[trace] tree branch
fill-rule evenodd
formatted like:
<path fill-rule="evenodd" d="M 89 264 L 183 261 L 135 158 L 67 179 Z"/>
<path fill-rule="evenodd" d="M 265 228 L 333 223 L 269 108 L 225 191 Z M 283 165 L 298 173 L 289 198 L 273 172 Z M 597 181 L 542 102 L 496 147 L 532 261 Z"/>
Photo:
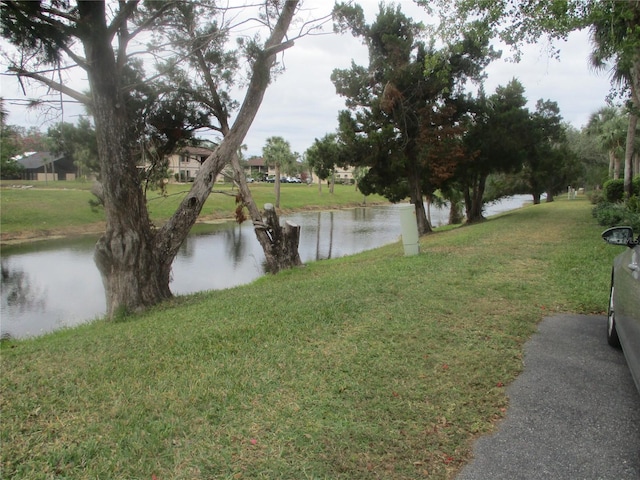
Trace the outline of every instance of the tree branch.
<path fill-rule="evenodd" d="M 108 33 L 110 39 L 114 39 L 113 38 L 123 25 L 126 25 L 126 23 L 136 9 L 139 2 L 139 0 L 130 0 L 125 3 L 124 7 L 120 9 L 115 17 L 110 24 L 107 29 Z"/>
<path fill-rule="evenodd" d="M 58 82 L 52 80 L 37 73 L 27 71 L 17 67 L 9 67 L 9 71 L 15 72 L 20 77 L 27 77 L 38 81 L 46 85 L 54 90 L 64 94 L 85 105 L 90 106 L 91 104 L 91 98 Z"/>

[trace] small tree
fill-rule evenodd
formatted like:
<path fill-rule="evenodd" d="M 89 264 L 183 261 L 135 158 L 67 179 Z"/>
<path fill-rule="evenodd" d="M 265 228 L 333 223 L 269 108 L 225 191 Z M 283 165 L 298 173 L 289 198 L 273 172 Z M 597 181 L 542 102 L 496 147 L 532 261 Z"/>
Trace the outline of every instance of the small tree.
<path fill-rule="evenodd" d="M 266 166 L 273 166 L 275 169 L 275 181 L 274 185 L 275 197 L 275 207 L 280 209 L 281 180 L 280 182 L 281 173 L 291 168 L 296 161 L 296 157 L 292 151 L 289 143 L 283 138 L 278 136 L 268 137 L 262 153 Z"/>
<path fill-rule="evenodd" d="M 47 135 L 49 139 L 52 153 L 63 155 L 72 159 L 78 170 L 79 177 L 85 177 L 90 173 L 98 173 L 99 169 L 96 134 L 89 120 L 82 116 L 75 125 L 68 123 L 62 122 L 48 129 Z"/>
<path fill-rule="evenodd" d="M 313 145 L 307 150 L 306 155 L 307 161 L 309 165 L 318 178 L 318 190 L 320 194 L 322 182 L 332 177 L 334 173 L 336 166 L 343 163 L 344 159 L 343 146 L 339 144 L 337 134 L 327 134 L 321 139 L 315 139 Z"/>
<path fill-rule="evenodd" d="M 16 138 L 16 132 L 14 128 L 6 123 L 8 114 L 4 108 L 4 101 L 0 97 L 0 174 L 1 178 L 6 179 L 19 178 L 22 166 L 12 158 L 19 153 Z"/>

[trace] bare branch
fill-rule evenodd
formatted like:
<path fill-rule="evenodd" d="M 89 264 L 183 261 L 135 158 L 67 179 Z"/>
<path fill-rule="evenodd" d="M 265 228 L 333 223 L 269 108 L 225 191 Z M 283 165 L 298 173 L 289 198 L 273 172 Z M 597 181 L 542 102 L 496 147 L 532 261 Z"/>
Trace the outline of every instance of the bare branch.
<path fill-rule="evenodd" d="M 9 71 L 15 72 L 20 77 L 27 77 L 38 81 L 46 85 L 52 89 L 68 96 L 87 106 L 91 105 L 91 98 L 75 90 L 68 87 L 60 82 L 56 82 L 38 73 L 26 71 L 26 70 L 16 67 L 9 67 Z"/>
<path fill-rule="evenodd" d="M 115 17 L 111 23 L 108 27 L 109 38 L 113 39 L 116 33 L 124 26 L 131 16 L 135 11 L 140 0 L 130 0 L 125 3 L 121 1 L 121 4 L 124 3 L 124 7 L 120 9 Z"/>

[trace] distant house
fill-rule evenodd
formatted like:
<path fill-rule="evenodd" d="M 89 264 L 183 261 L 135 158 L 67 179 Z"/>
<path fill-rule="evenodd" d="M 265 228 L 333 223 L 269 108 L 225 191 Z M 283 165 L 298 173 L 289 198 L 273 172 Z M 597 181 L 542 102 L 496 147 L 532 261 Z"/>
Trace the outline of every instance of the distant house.
<path fill-rule="evenodd" d="M 169 181 L 187 182 L 192 181 L 197 175 L 202 165 L 213 151 L 207 148 L 187 146 L 181 149 L 168 157 L 168 168 L 172 175 Z M 264 159 L 260 157 L 254 157 L 245 162 L 245 172 L 247 176 L 256 179 L 261 179 L 269 175 L 275 175 L 275 169 L 266 167 Z M 228 180 L 223 172 L 217 177 L 216 181 L 221 182 Z"/>
<path fill-rule="evenodd" d="M 351 166 L 347 166 L 346 168 L 340 167 L 335 167 L 335 183 L 341 183 L 349 184 L 355 182 L 354 175 L 355 167 Z M 312 183 L 318 183 L 319 179 L 317 175 L 313 171 L 312 178 Z M 330 178 L 327 180 L 330 181 Z"/>
<path fill-rule="evenodd" d="M 212 150 L 206 148 L 186 146 L 168 157 L 168 168 L 173 174 L 172 180 L 183 182 L 188 182 L 193 180 L 199 171 L 200 167 L 212 152 Z"/>
<path fill-rule="evenodd" d="M 22 176 L 22 180 L 43 181 L 75 180 L 77 176 L 77 168 L 74 164 L 72 159 L 61 155 L 55 155 L 50 152 L 28 152 L 14 158 L 23 167 Z"/>
<path fill-rule="evenodd" d="M 260 157 L 251 157 L 246 163 L 246 169 L 245 169 L 247 177 L 250 177 L 257 180 L 261 180 L 266 177 L 270 175 L 275 175 L 275 168 L 271 167 L 267 167 L 265 164 L 264 158 Z"/>

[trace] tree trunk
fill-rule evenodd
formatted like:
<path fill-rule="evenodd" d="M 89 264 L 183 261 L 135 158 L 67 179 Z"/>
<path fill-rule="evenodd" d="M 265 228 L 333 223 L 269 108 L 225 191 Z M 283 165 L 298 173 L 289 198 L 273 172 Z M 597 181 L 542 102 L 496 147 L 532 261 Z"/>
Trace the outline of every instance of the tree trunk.
<path fill-rule="evenodd" d="M 298 251 L 300 231 L 300 226 L 287 222 L 283 228 L 280 224 L 278 216 L 273 204 L 266 204 L 264 212 L 265 221 L 254 221 L 254 226 L 256 235 L 265 253 L 266 271 L 273 274 L 285 269 L 289 269 L 302 264 Z"/>
<path fill-rule="evenodd" d="M 472 223 L 484 220 L 483 211 L 483 199 L 487 176 L 486 174 L 479 174 L 471 186 L 465 189 L 465 203 L 466 207 L 467 223 Z"/>
<path fill-rule="evenodd" d="M 281 187 L 280 176 L 280 166 L 279 164 L 275 164 L 275 177 L 274 184 L 275 202 L 275 206 L 276 208 L 280 208 L 280 191 Z"/>
<path fill-rule="evenodd" d="M 255 233 L 265 255 L 267 272 L 276 273 L 281 270 L 303 265 L 298 252 L 300 230 L 299 226 L 286 222 L 283 229 L 280 224 L 276 209 L 270 204 L 265 205 L 264 218 L 255 203 L 245 178 L 237 155 L 233 155 L 231 162 L 233 168 L 238 177 L 239 189 L 243 204 L 247 207 L 249 214 L 254 226 Z"/>
<path fill-rule="evenodd" d="M 632 164 L 634 153 L 635 136 L 638 120 L 637 116 L 633 111 L 629 113 L 628 124 L 629 122 L 627 134 L 625 153 L 624 176 L 624 186 L 625 198 L 629 199 L 632 195 L 632 181 L 633 173 Z"/>
<path fill-rule="evenodd" d="M 418 230 L 418 234 L 421 236 L 432 232 L 433 231 L 427 217 L 422 190 L 420 184 L 420 177 L 416 167 L 412 166 L 407 173 L 407 175 L 409 186 L 410 202 L 415 206 L 416 218 Z"/>
<path fill-rule="evenodd" d="M 533 204 L 536 205 L 540 204 L 541 202 L 541 195 L 539 192 L 535 192 L 532 194 L 533 200 Z"/>
<path fill-rule="evenodd" d="M 463 219 L 461 209 L 459 203 L 452 200 L 450 200 L 449 223 L 450 225 L 454 225 L 461 224 Z"/>
<path fill-rule="evenodd" d="M 616 178 L 615 175 L 616 155 L 615 151 L 613 150 L 609 150 L 609 178 Z"/>
<path fill-rule="evenodd" d="M 106 231 L 97 242 L 94 257 L 104 284 L 108 318 L 121 311 L 134 311 L 172 296 L 169 287 L 169 268 L 154 247 L 154 234 L 149 218 L 134 158 L 131 154 L 131 139 L 124 99 L 120 89 L 118 71 L 106 24 L 104 6 L 102 2 L 80 2 L 78 7 L 82 23 L 86 26 L 83 37 L 89 83 L 91 88 L 93 112 L 95 120 L 102 186 L 102 196 L 104 203 L 106 219 Z"/>

